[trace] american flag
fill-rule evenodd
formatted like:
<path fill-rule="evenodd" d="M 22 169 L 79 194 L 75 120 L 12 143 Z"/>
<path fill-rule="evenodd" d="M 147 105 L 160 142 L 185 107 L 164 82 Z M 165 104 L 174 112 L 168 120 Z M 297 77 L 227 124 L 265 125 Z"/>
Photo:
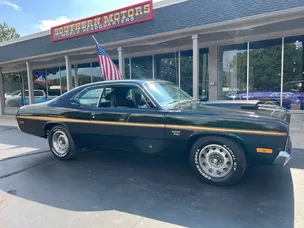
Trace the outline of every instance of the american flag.
<path fill-rule="evenodd" d="M 100 46 L 96 40 L 96 47 L 98 55 L 98 60 L 100 67 L 102 73 L 104 77 L 104 80 L 120 80 L 122 77 L 121 73 L 108 55 Z"/>
<path fill-rule="evenodd" d="M 37 72 L 37 74 L 35 74 L 39 77 L 34 81 L 34 83 L 39 84 L 45 87 L 46 86 L 45 73 L 43 72 Z"/>

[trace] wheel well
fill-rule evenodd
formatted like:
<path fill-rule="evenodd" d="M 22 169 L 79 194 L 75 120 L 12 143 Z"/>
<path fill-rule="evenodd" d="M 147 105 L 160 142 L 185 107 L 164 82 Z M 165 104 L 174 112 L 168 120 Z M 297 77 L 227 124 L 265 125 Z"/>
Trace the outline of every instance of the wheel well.
<path fill-rule="evenodd" d="M 51 123 L 49 123 L 45 124 L 44 129 L 44 138 L 47 138 L 49 134 L 49 132 L 54 126 L 59 125 L 63 126 L 65 125 L 55 122 L 56 123 L 53 122 Z"/>
<path fill-rule="evenodd" d="M 190 151 L 192 146 L 199 138 L 213 136 L 220 137 L 228 139 L 232 141 L 242 148 L 247 156 L 247 152 L 246 147 L 243 141 L 236 136 L 232 135 L 218 134 L 196 134 L 198 135 L 194 135 L 189 139 L 188 144 L 187 151 Z"/>

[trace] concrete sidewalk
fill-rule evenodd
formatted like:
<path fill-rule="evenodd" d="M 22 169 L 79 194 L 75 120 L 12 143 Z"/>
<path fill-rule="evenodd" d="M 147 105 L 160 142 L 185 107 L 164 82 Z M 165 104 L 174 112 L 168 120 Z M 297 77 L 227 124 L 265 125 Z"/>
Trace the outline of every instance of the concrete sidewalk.
<path fill-rule="evenodd" d="M 15 115 L 2 115 L 4 116 L 0 116 L 0 126 L 16 126 L 17 128 L 17 122 L 15 118 Z"/>

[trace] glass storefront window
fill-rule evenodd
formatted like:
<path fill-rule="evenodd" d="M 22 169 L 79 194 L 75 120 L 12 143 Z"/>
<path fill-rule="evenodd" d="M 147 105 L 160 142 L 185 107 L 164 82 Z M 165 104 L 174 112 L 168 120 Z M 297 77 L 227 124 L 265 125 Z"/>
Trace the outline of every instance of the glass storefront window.
<path fill-rule="evenodd" d="M 117 68 L 118 70 L 119 68 L 119 64 L 118 60 L 112 60 L 115 65 Z"/>
<path fill-rule="evenodd" d="M 129 58 L 125 58 L 125 79 L 130 79 L 130 65 Z"/>
<path fill-rule="evenodd" d="M 191 50 L 187 51 L 181 51 L 180 54 L 180 88 L 192 96 L 193 94 L 193 51 Z"/>
<path fill-rule="evenodd" d="M 249 72 L 248 99 L 253 100 L 260 100 L 264 99 L 271 100 L 280 105 L 280 93 L 281 71 L 281 61 L 282 43 L 282 39 L 275 39 L 273 40 L 269 40 L 253 42 L 249 42 Z M 239 94 L 240 97 L 246 99 L 247 97 L 247 92 L 242 93 L 244 94 Z M 247 52 L 245 52 L 242 57 L 245 62 L 246 58 Z"/>
<path fill-rule="evenodd" d="M 5 97 L 5 107 L 19 107 L 24 105 L 24 98 L 22 88 L 22 81 L 23 73 L 21 72 L 16 72 L 14 73 L 7 73 L 3 74 L 4 91 Z"/>
<path fill-rule="evenodd" d="M 237 93 L 242 93 L 246 92 L 247 86 L 247 44 L 235 44 L 237 45 L 221 46 L 219 52 L 219 80 L 218 97 L 220 100 L 225 99 L 234 99 Z"/>
<path fill-rule="evenodd" d="M 85 63 L 81 64 L 78 64 L 77 73 L 77 77 L 75 71 L 75 79 L 77 80 L 78 77 L 78 86 L 79 86 L 93 82 L 92 81 L 92 75 L 91 64 L 89 63 Z"/>
<path fill-rule="evenodd" d="M 145 56 L 141 57 L 131 58 L 131 71 L 132 79 L 152 79 L 153 77 L 152 66 L 153 68 L 152 60 L 152 56 Z"/>
<path fill-rule="evenodd" d="M 93 62 L 92 65 L 92 76 L 93 82 L 103 81 L 104 79 L 102 73 L 100 69 L 99 63 L 97 62 Z"/>
<path fill-rule="evenodd" d="M 44 69 L 39 69 L 37 70 L 33 70 L 33 75 L 34 93 L 34 103 L 41 103 L 47 101 L 47 87 L 46 74 L 46 70 Z M 29 95 L 28 90 L 25 90 L 25 95 L 26 103 L 29 103 Z"/>
<path fill-rule="evenodd" d="M 178 86 L 179 85 L 178 74 L 178 53 L 172 52 L 174 53 L 169 53 L 165 54 L 155 55 L 154 59 L 155 65 L 154 63 L 155 71 L 155 78 L 169 81 L 173 83 Z M 133 61 L 132 64 L 133 66 Z"/>
<path fill-rule="evenodd" d="M 59 67 L 52 67 L 54 68 L 50 68 L 46 69 L 47 87 L 47 100 L 50 100 L 58 96 L 59 96 L 63 93 L 62 90 L 61 83 L 60 72 Z"/>
<path fill-rule="evenodd" d="M 66 92 L 67 92 L 67 81 L 66 72 L 66 68 L 65 66 L 61 66 L 59 67 L 60 71 L 61 84 L 62 94 Z"/>
<path fill-rule="evenodd" d="M 284 72 L 283 77 L 284 75 L 283 86 L 283 104 L 289 101 L 291 109 L 304 110 L 304 72 L 303 74 L 304 66 L 304 55 L 303 48 L 304 36 L 299 36 L 295 37 L 289 37 L 285 38 L 284 43 Z"/>
<path fill-rule="evenodd" d="M 180 71 L 181 69 L 180 77 L 181 75 L 180 82 L 180 87 L 190 95 L 192 96 L 193 94 L 193 52 L 194 51 L 191 50 L 187 51 L 181 51 L 180 54 Z M 204 49 L 200 49 L 199 56 L 199 97 L 204 100 L 208 100 L 208 49 L 206 48 Z"/>

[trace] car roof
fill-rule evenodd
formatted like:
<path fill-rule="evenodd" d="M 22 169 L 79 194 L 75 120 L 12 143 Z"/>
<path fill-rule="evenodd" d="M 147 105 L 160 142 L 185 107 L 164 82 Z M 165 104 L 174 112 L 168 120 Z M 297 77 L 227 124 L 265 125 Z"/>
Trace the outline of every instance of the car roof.
<path fill-rule="evenodd" d="M 113 80 L 103 81 L 91 83 L 84 85 L 84 87 L 88 86 L 97 85 L 101 85 L 114 84 L 112 83 L 117 84 L 133 83 L 139 85 L 140 85 L 151 82 L 167 83 L 171 83 L 168 81 L 157 79 L 123 79 L 121 80 Z"/>
<path fill-rule="evenodd" d="M 139 86 L 144 85 L 142 84 L 152 82 L 167 83 L 171 83 L 171 82 L 163 80 L 155 79 L 125 79 L 121 80 L 116 80 L 102 81 L 85 84 L 74 88 L 66 93 L 63 94 L 56 99 L 55 99 L 52 101 L 59 100 L 69 100 L 79 92 L 84 89 L 91 87 L 99 86 L 112 85 L 122 85 L 127 83 L 131 83 L 135 84 Z"/>

